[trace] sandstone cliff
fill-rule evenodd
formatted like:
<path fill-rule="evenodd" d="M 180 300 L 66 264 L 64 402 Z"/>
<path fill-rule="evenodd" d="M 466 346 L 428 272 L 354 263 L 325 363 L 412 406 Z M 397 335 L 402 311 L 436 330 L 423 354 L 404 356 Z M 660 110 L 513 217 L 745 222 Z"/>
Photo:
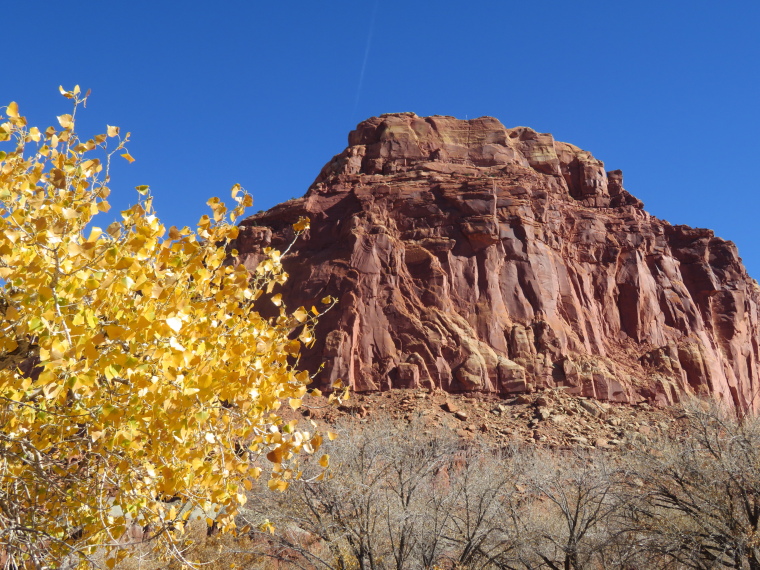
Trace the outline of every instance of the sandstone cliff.
<path fill-rule="evenodd" d="M 663 404 L 677 402 L 683 393 L 711 393 L 743 409 L 760 407 L 759 287 L 746 273 L 734 244 L 714 236 L 713 231 L 669 224 L 644 212 L 642 203 L 624 190 L 621 171 L 606 172 L 603 163 L 579 148 L 524 127 L 509 129 L 490 116 L 467 121 L 442 116 L 426 117 L 405 113 L 370 118 L 349 134 L 349 146 L 327 164 L 303 198 L 289 201 L 243 221 L 237 246 L 242 262 L 254 267 L 264 246 L 283 247 L 293 237 L 289 225 L 302 215 L 310 216 L 313 227 L 285 259 L 291 278 L 282 294 L 289 306 L 310 305 L 329 293 L 339 299 L 339 305 L 320 322 L 316 347 L 306 352 L 302 362 L 312 371 L 325 362 L 316 382 L 325 384 L 340 377 L 358 391 L 385 390 L 394 387 L 434 387 L 453 392 L 478 391 L 508 394 L 562 386 L 570 393 L 616 402 L 647 400 Z"/>

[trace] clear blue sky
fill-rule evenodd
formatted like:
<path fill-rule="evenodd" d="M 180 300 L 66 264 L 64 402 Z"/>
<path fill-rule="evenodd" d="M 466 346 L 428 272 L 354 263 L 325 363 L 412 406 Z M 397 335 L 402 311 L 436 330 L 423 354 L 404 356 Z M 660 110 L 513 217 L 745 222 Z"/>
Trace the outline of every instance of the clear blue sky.
<path fill-rule="evenodd" d="M 240 183 L 254 194 L 254 211 L 303 194 L 326 162 L 345 147 L 347 134 L 362 119 L 385 112 L 412 111 L 420 115 L 495 116 L 508 127 L 526 125 L 589 150 L 610 169 L 623 169 L 626 188 L 644 201 L 646 210 L 671 222 L 713 228 L 718 236 L 735 241 L 752 277 L 760 278 L 758 155 L 760 151 L 760 5 L 757 1 L 641 0 L 634 2 L 595 1 L 559 2 L 374 0 L 163 2 L 55 1 L 6 3 L 2 9 L 3 72 L 0 76 L 0 106 L 15 99 L 34 125 L 46 126 L 69 109 L 57 86 L 92 88 L 92 97 L 78 129 L 91 135 L 108 123 L 132 132 L 134 165 L 120 164 L 113 174 L 114 204 L 120 208 L 135 200 L 134 185 L 149 184 L 154 192 L 159 215 L 167 224 L 191 225 L 206 211 L 205 202 L 212 194 L 227 198 L 230 185 Z"/>

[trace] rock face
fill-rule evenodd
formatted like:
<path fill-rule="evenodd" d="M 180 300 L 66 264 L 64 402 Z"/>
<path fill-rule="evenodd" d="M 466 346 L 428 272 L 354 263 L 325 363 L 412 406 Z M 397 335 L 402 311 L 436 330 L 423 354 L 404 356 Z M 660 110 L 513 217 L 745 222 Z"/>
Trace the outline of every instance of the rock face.
<path fill-rule="evenodd" d="M 282 293 L 289 307 L 310 306 L 329 293 L 340 303 L 319 322 L 316 346 L 305 352 L 302 363 L 312 370 L 325 363 L 316 383 L 326 385 L 340 377 L 358 391 L 428 387 L 453 392 L 521 393 L 548 387 L 563 387 L 570 393 L 609 401 L 669 404 L 690 393 L 711 393 L 743 410 L 760 408 L 760 337 L 759 318 L 760 288 L 746 273 L 733 243 L 714 236 L 713 231 L 673 225 L 647 214 L 641 202 L 624 190 L 621 170 L 606 172 L 603 163 L 579 148 L 524 127 L 509 129 L 490 116 L 466 121 L 444 116 L 422 117 L 407 113 L 370 118 L 349 134 L 349 146 L 326 165 L 305 196 L 244 220 L 236 246 L 243 264 L 256 266 L 262 247 L 283 248 L 293 238 L 290 226 L 301 214 L 311 217 L 311 229 L 284 259 L 291 277 Z"/>

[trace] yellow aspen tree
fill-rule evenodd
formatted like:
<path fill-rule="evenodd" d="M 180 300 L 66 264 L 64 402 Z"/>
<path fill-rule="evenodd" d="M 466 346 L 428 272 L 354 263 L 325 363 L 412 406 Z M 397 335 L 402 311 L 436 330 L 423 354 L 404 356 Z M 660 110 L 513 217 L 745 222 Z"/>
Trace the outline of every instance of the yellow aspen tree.
<path fill-rule="evenodd" d="M 130 137 L 112 126 L 89 140 L 80 139 L 74 131 L 76 112 L 87 100 L 77 87 L 61 93 L 73 102 L 73 113 L 58 116 L 58 126 L 43 131 L 29 126 L 14 102 L 0 109 L 0 561 L 21 568 L 91 567 L 97 558 L 111 569 L 124 554 L 130 528 L 141 527 L 143 538 L 165 554 L 180 555 L 185 523 L 191 511 L 207 513 L 221 531 L 235 531 L 235 516 L 263 467 L 270 488 L 282 490 L 298 475 L 296 454 L 316 452 L 322 439 L 281 420 L 276 411 L 284 400 L 297 407 L 307 391 L 308 375 L 295 369 L 301 345 L 312 341 L 317 309 L 288 312 L 272 289 L 287 278 L 277 251 L 269 250 L 255 272 L 231 263 L 230 243 L 238 234 L 234 223 L 253 201 L 239 186 L 232 187 L 233 208 L 229 211 L 218 198 L 209 199 L 210 215 L 201 217 L 196 230 L 171 228 L 167 232 L 155 214 L 148 186 L 137 187 L 139 201 L 104 229 L 94 226 L 93 217 L 109 210 L 109 165 L 119 156 L 133 162 L 125 146 Z M 273 318 L 263 318 L 258 311 L 262 303 L 272 303 Z M 308 228 L 307 218 L 294 224 L 296 236 Z"/>

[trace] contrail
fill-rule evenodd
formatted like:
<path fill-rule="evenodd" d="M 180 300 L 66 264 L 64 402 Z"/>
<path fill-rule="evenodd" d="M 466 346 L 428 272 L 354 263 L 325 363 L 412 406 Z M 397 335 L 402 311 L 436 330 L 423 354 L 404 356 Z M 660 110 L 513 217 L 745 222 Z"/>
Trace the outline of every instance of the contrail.
<path fill-rule="evenodd" d="M 357 88 L 352 116 L 352 120 L 357 120 L 357 113 L 359 100 L 367 63 L 373 35 L 375 23 L 379 2 L 379 0 L 375 0 L 372 16 L 371 20 L 362 64 Z"/>

